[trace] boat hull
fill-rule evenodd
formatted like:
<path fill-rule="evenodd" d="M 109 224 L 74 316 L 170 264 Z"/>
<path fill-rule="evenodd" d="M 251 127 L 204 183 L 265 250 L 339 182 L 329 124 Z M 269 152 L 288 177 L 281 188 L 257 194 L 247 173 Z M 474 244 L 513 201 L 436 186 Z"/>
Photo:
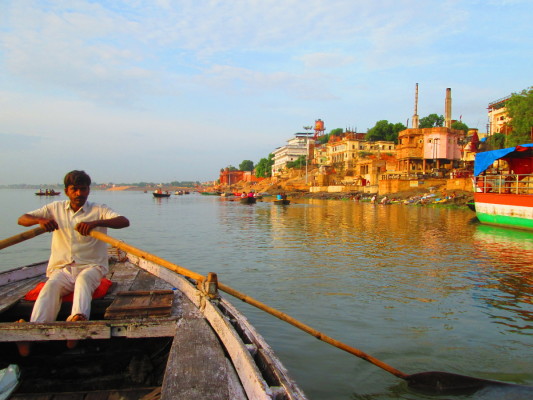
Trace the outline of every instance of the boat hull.
<path fill-rule="evenodd" d="M 243 197 L 245 198 L 241 198 L 240 201 L 243 204 L 255 204 L 257 200 L 256 198 L 252 197 Z"/>
<path fill-rule="evenodd" d="M 474 193 L 476 215 L 480 222 L 486 224 L 523 229 L 533 230 L 533 196 L 529 195 L 501 194 L 497 193 Z"/>
<path fill-rule="evenodd" d="M 288 205 L 290 204 L 290 200 L 286 199 L 280 199 L 278 200 L 279 199 L 273 201 L 273 203 L 277 205 Z"/>
<path fill-rule="evenodd" d="M 0 368 L 13 364 L 21 365 L 21 380 L 14 394 L 16 399 L 29 399 L 45 393 L 50 399 L 54 395 L 71 398 L 110 398 L 114 396 L 131 399 L 140 399 L 147 395 L 169 399 L 194 398 L 225 399 L 306 399 L 267 343 L 242 314 L 225 299 L 201 290 L 188 279 L 167 267 L 141 257 L 111 249 L 112 262 L 108 276 L 114 283 L 104 298 L 93 300 L 90 320 L 82 322 L 65 322 L 71 305 L 63 303 L 57 323 L 15 323 L 20 317 L 28 320 L 33 304 L 24 299 L 25 293 L 37 283 L 45 280 L 45 262 L 0 273 L 0 293 L 11 293 L 0 298 Z M 32 343 L 30 355 L 22 358 L 17 352 L 15 342 L 27 341 Z M 65 345 L 65 339 L 79 341 L 76 349 L 70 350 Z"/>

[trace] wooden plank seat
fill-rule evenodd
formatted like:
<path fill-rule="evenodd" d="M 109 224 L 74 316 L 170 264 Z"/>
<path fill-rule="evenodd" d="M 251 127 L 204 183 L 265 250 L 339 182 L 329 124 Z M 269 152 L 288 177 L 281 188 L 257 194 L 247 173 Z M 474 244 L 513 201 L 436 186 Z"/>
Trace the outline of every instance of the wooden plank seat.
<path fill-rule="evenodd" d="M 104 390 L 80 392 L 73 392 L 51 393 L 44 394 L 40 393 L 16 393 L 10 396 L 10 400 L 92 400 L 139 400 L 154 400 L 160 397 L 154 397 L 161 388 L 147 387 L 145 388 L 138 388 L 115 390 Z"/>

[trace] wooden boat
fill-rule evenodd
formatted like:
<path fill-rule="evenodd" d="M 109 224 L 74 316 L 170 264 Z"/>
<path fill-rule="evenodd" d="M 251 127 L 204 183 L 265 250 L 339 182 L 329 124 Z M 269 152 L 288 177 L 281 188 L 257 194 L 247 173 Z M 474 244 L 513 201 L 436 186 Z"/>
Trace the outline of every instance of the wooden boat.
<path fill-rule="evenodd" d="M 288 375 L 286 370 L 267 343 L 241 313 L 227 300 L 218 296 L 216 278 L 192 280 L 147 257 L 110 248 L 110 271 L 107 277 L 114 283 L 102 299 L 93 299 L 90 322 L 64 322 L 71 306 L 64 303 L 56 323 L 27 323 L 13 322 L 21 318 L 28 320 L 34 303 L 24 300 L 25 294 L 38 283 L 45 280 L 46 263 L 42 262 L 0 273 L 0 369 L 15 365 L 21 370 L 19 385 L 10 398 L 19 400 L 72 398 L 87 399 L 238 399 L 306 399 L 305 395 Z M 16 344 L 19 340 L 32 342 L 31 353 L 26 357 L 19 356 Z M 66 347 L 66 340 L 79 340 L 74 350 Z"/>
<path fill-rule="evenodd" d="M 277 199 L 273 201 L 274 204 L 279 205 L 288 205 L 290 204 L 290 200 L 286 199 Z"/>
<path fill-rule="evenodd" d="M 241 197 L 240 199 L 240 203 L 245 204 L 255 204 L 257 200 L 256 198 L 252 197 Z"/>
<path fill-rule="evenodd" d="M 43 191 L 36 192 L 35 195 L 40 196 L 56 196 L 61 194 L 61 192 L 56 192 L 53 190 L 47 190 L 43 192 Z"/>
<path fill-rule="evenodd" d="M 153 196 L 157 198 L 161 198 L 170 197 L 171 195 L 171 194 L 167 192 L 163 193 L 157 192 L 153 192 Z"/>
<path fill-rule="evenodd" d="M 90 235 L 115 247 L 110 252 L 113 262 L 108 275 L 115 283 L 98 304 L 94 299 L 90 321 L 41 323 L 10 322 L 31 313 L 32 305 L 24 304 L 24 293 L 35 284 L 44 280 L 45 262 L 0 273 L 0 368 L 8 378 L 1 397 L 20 400 L 99 399 L 194 399 L 277 400 L 306 399 L 266 342 L 234 307 L 217 294 L 219 289 L 294 326 L 318 339 L 369 362 L 405 381 L 411 387 L 429 393 L 471 394 L 482 389 L 516 387 L 526 395 L 533 393 L 532 387 L 438 371 L 407 374 L 360 350 L 339 341 L 251 297 L 217 281 L 216 275 L 211 273 L 204 277 L 99 232 L 92 231 Z M 0 250 L 43 233 L 44 229 L 37 228 L 0 241 Z M 33 350 L 23 358 L 15 348 L 19 341 L 32 342 Z M 76 341 L 78 347 L 63 347 L 66 341 Z M 59 314 L 64 318 L 69 312 L 63 309 Z"/>
<path fill-rule="evenodd" d="M 504 149 L 477 153 L 474 168 L 474 198 L 476 215 L 481 223 L 500 226 L 533 230 L 533 143 Z M 497 163 L 496 171 L 492 173 L 491 168 Z"/>

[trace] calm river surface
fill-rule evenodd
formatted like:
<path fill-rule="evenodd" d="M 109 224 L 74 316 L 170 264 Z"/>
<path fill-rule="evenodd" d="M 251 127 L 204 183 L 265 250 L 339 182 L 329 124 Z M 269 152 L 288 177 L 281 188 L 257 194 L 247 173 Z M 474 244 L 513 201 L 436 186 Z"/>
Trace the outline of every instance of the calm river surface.
<path fill-rule="evenodd" d="M 479 226 L 471 211 L 396 205 L 382 206 L 350 201 L 298 200 L 288 206 L 275 206 L 267 199 L 254 205 L 245 205 L 224 198 L 194 194 L 157 199 L 144 192 L 108 192 L 93 190 L 90 200 L 107 204 L 130 219 L 130 228 L 107 233 L 198 273 L 217 272 L 220 281 L 290 315 L 335 338 L 364 351 L 406 373 L 438 370 L 529 385 L 533 385 L 533 237 L 532 233 Z M 270 344 L 310 399 L 478 399 L 531 398 L 487 392 L 469 396 L 448 396 L 433 397 L 410 390 L 403 381 L 373 365 L 322 342 L 233 298 L 233 303 L 242 310 Z M 55 199 L 36 197 L 31 190 L 6 190 L 0 190 L 0 239 L 12 236 L 27 229 L 16 225 L 17 217 L 50 201 L 67 198 L 63 195 Z M 0 269 L 6 269 L 48 258 L 50 236 L 46 234 L 0 251 Z"/>

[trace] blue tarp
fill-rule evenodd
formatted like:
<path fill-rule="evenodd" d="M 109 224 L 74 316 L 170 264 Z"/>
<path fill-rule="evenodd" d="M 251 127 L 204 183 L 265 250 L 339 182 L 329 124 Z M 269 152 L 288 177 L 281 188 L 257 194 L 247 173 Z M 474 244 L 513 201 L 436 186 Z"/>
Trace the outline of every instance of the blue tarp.
<path fill-rule="evenodd" d="M 517 147 L 513 147 L 509 148 L 483 152 L 476 154 L 474 169 L 474 176 L 477 176 L 483 172 L 492 165 L 494 161 L 498 160 L 515 151 Z M 533 147 L 533 143 L 520 145 L 519 147 Z"/>

